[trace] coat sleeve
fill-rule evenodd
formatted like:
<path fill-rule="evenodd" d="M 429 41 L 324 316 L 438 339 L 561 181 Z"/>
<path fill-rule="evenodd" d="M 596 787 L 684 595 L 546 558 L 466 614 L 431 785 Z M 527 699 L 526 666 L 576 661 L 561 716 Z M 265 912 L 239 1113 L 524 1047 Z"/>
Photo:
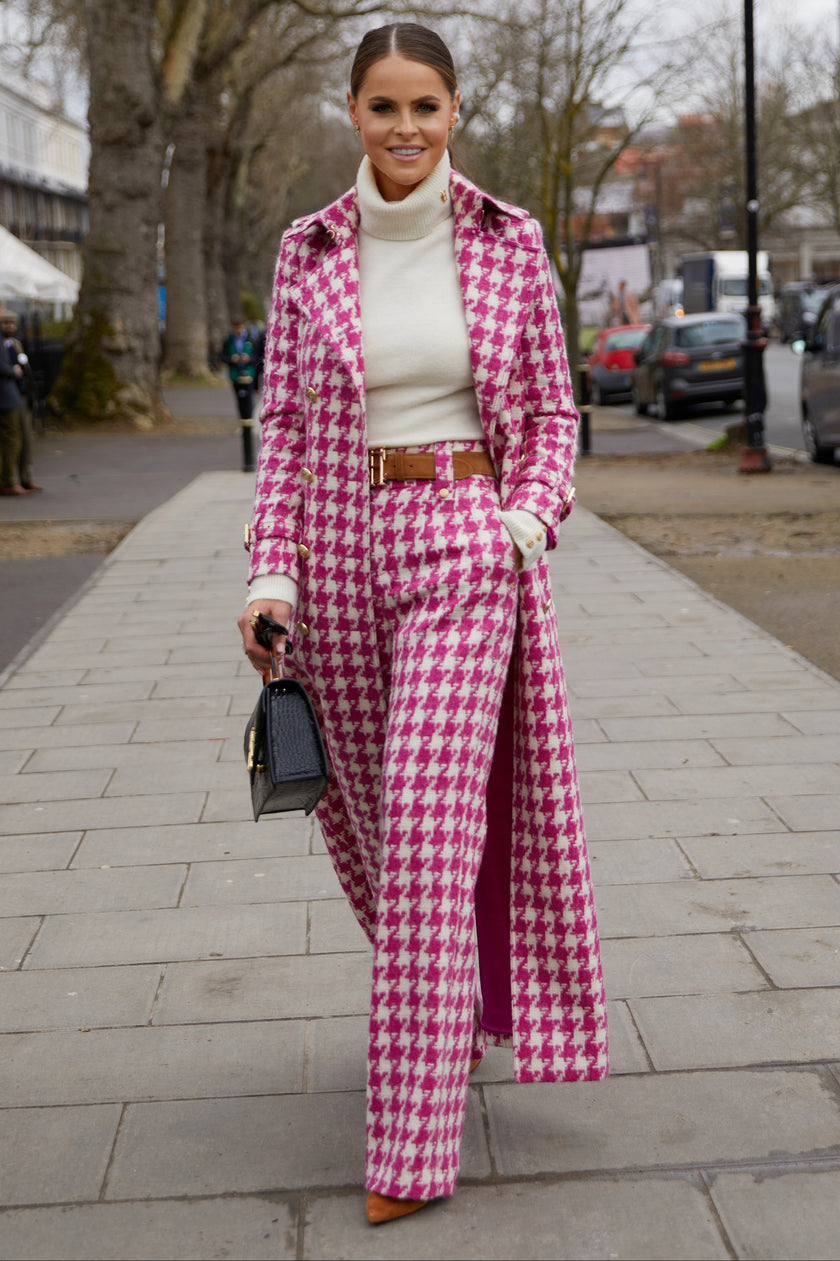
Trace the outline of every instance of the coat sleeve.
<path fill-rule="evenodd" d="M 549 546 L 555 546 L 557 528 L 571 510 L 572 479 L 577 447 L 579 416 L 575 406 L 563 334 L 553 288 L 549 266 L 538 225 L 530 221 L 539 249 L 539 269 L 530 306 L 520 342 L 517 371 L 522 387 L 521 401 L 524 409 L 524 425 L 518 477 L 509 508 L 528 510 L 541 519 L 549 529 Z"/>
<path fill-rule="evenodd" d="M 282 242 L 277 264 L 266 336 L 263 403 L 260 416 L 262 439 L 257 472 L 255 502 L 251 525 L 251 554 L 249 581 L 260 574 L 283 573 L 298 581 L 300 564 L 297 547 L 301 534 L 304 483 L 301 475 L 305 445 L 304 425 L 299 383 L 298 354 L 300 327 L 299 313 L 293 296 L 300 269 L 300 241 L 287 233 Z"/>

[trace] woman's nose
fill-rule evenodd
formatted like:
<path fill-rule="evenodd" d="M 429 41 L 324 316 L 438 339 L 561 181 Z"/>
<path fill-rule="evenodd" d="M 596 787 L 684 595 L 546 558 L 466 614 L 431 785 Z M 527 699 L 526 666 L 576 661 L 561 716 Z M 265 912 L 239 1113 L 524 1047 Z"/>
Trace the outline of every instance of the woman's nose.
<path fill-rule="evenodd" d="M 401 135 L 412 135 L 416 130 L 415 122 L 411 113 L 408 111 L 404 114 L 400 115 L 397 125 L 397 129 Z"/>

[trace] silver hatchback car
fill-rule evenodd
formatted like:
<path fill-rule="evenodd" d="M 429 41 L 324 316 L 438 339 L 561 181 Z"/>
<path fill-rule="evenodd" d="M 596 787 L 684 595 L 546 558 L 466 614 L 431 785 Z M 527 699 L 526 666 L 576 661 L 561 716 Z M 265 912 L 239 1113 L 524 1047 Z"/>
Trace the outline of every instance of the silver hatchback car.
<path fill-rule="evenodd" d="M 802 356 L 800 389 L 802 428 L 805 448 L 813 461 L 820 463 L 833 463 L 836 451 L 840 446 L 840 284 L 828 290 L 808 342 L 799 340 L 792 343 L 792 349 Z"/>

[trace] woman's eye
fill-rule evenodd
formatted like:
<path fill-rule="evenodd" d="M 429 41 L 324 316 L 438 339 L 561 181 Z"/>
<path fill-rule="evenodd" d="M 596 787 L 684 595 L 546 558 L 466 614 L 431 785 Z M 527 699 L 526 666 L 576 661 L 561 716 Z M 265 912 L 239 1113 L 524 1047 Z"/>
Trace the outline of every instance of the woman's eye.
<path fill-rule="evenodd" d="M 439 108 L 436 104 L 429 102 L 423 102 L 418 107 L 418 112 L 430 114 L 437 112 Z"/>
<path fill-rule="evenodd" d="M 371 111 L 375 113 L 382 113 L 389 112 L 391 107 L 386 103 L 379 103 L 371 106 Z"/>

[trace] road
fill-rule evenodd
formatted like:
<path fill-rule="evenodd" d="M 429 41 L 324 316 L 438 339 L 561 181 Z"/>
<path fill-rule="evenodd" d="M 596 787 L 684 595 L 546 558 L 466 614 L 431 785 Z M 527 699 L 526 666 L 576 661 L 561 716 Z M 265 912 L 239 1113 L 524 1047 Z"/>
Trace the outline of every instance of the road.
<path fill-rule="evenodd" d="M 771 340 L 763 357 L 768 394 L 768 405 L 765 415 L 765 436 L 767 444 L 804 450 L 800 421 L 799 388 L 800 358 L 791 351 L 790 347 Z M 686 427 L 697 427 L 706 432 L 710 430 L 722 433 L 725 425 L 744 413 L 740 404 L 737 411 L 724 411 L 718 406 L 712 405 L 696 409 L 685 421 L 679 423 Z M 616 410 L 628 415 L 634 415 L 631 403 L 617 405 Z"/>

